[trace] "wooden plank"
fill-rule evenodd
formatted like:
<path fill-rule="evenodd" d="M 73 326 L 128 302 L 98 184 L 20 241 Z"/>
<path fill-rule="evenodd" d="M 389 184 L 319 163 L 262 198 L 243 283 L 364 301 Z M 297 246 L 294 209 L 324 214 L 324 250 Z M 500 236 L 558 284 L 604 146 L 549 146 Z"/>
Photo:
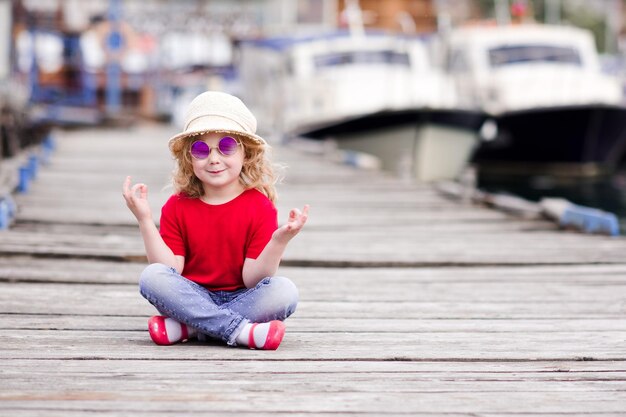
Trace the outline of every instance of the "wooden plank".
<path fill-rule="evenodd" d="M 61 417 L 84 416 L 86 412 L 85 410 L 71 410 L 55 404 L 55 407 L 62 407 L 59 409 L 51 409 L 49 404 L 45 403 L 40 403 L 41 408 L 29 407 L 26 409 L 10 409 L 10 415 L 15 417 L 36 416 L 40 416 L 45 413 L 45 417 Z M 198 415 L 198 410 L 180 410 L 181 407 L 168 409 L 164 405 L 164 409 L 136 410 L 132 411 L 133 416 L 161 416 L 182 415 Z M 248 412 L 240 411 L 236 415 L 245 416 L 270 417 L 278 415 L 276 412 L 266 412 L 258 410 Z M 101 414 L 106 413 L 107 416 L 122 417 L 128 417 L 129 411 L 108 409 L 99 413 Z M 309 417 L 312 415 L 307 412 L 289 412 L 288 415 L 295 417 Z M 447 413 L 446 416 L 453 417 L 470 417 L 472 414 L 462 413 Z M 336 417 L 339 413 L 333 412 L 331 413 L 314 413 L 319 417 Z M 384 416 L 395 417 L 405 417 L 406 413 L 399 413 L 387 412 Z M 603 413 L 601 417 L 623 417 L 623 414 Z M 437 413 L 421 413 L 420 411 L 419 416 L 428 417 L 442 415 Z M 351 412 L 350 415 L 372 415 L 368 412 L 360 413 Z M 209 414 L 215 411 L 208 408 L 200 411 Z M 568 414 L 568 416 L 587 416 L 583 413 L 578 414 Z M 226 410 L 223 414 L 230 414 Z"/>
<path fill-rule="evenodd" d="M 541 390 L 567 392 L 592 392 L 617 391 L 623 386 L 626 372 L 597 372 L 589 371 L 565 372 L 533 371 L 528 368 L 521 374 L 511 371 L 494 372 L 478 367 L 473 371 L 459 372 L 455 363 L 440 363 L 439 370 L 427 371 L 411 370 L 410 363 L 404 363 L 402 368 L 388 369 L 377 371 L 367 366 L 361 368 L 357 362 L 346 362 L 352 365 L 352 371 L 335 367 L 335 362 L 292 361 L 279 368 L 270 361 L 241 361 L 245 368 L 226 361 L 182 361 L 174 368 L 171 361 L 164 361 L 168 366 L 163 366 L 162 372 L 149 363 L 143 366 L 141 361 L 129 361 L 123 370 L 118 361 L 112 360 L 113 364 L 100 365 L 105 361 L 87 360 L 81 368 L 64 366 L 56 369 L 45 361 L 28 362 L 17 360 L 10 362 L 24 365 L 22 370 L 10 366 L 4 374 L 6 383 L 4 389 L 9 392 L 21 392 L 36 396 L 46 391 L 60 395 L 65 391 L 83 392 L 87 383 L 90 391 L 108 391 L 112 388 L 111 375 L 118 375 L 119 392 L 140 392 L 143 384 L 150 380 L 158 380 L 162 388 L 171 387 L 178 382 L 183 391 L 198 391 L 198 377 L 208 378 L 204 388 L 216 393 L 232 393 L 248 385 L 260 385 L 257 391 L 266 392 L 278 391 L 285 385 L 298 385 L 294 391 L 327 392 L 396 392 L 433 393 L 445 391 L 466 392 L 492 392 L 503 391 L 536 392 Z M 232 380 L 243 375 L 249 378 L 245 384 L 235 384 Z M 59 385 L 51 386 L 49 380 L 52 375 L 57 379 Z M 177 382 L 181 373 L 188 374 L 189 378 Z"/>
<path fill-rule="evenodd" d="M 191 407 L 182 409 L 181 413 L 201 410 L 207 393 L 216 394 L 220 400 L 204 402 L 206 407 L 222 406 L 221 397 L 230 401 L 231 395 L 248 396 L 258 394 L 277 399 L 279 394 L 293 396 L 299 400 L 291 405 L 293 412 L 310 412 L 314 398 L 324 396 L 328 412 L 346 412 L 344 400 L 352 398 L 349 411 L 357 413 L 422 412 L 432 409 L 434 413 L 448 410 L 448 400 L 465 413 L 494 410 L 489 397 L 502 397 L 514 402 L 508 404 L 518 412 L 539 415 L 554 407 L 562 412 L 609 411 L 622 403 L 623 363 L 582 362 L 471 363 L 463 362 L 448 363 L 412 362 L 345 362 L 295 361 L 282 363 L 255 360 L 219 361 L 206 360 L 178 361 L 160 361 L 160 369 L 146 361 L 103 361 L 67 362 L 59 369 L 48 361 L 5 361 L 8 387 L 0 397 L 0 406 L 16 406 L 19 400 L 22 407 L 58 407 L 79 402 L 82 408 L 102 407 L 102 411 L 110 412 L 126 403 L 157 401 L 161 411 L 166 403 L 176 401 L 171 392 L 185 392 L 180 398 L 190 403 Z M 426 402 L 391 402 L 411 398 L 427 398 Z M 60 376 L 60 384 L 53 387 L 49 383 L 51 376 Z M 375 396 L 378 404 L 371 410 L 367 397 Z M 263 410 L 276 411 L 269 403 Z M 495 403 L 504 411 L 507 404 Z M 112 391 L 112 383 L 122 389 Z M 303 403 L 304 394 L 312 395 Z M 530 398 L 535 404 L 524 404 Z M 204 383 L 198 384 L 198 378 L 202 378 Z M 603 402 L 601 408 L 595 401 Z"/>
<path fill-rule="evenodd" d="M 62 373 L 58 378 L 60 386 L 54 387 L 36 377 L 46 377 L 36 372 L 20 384 L 9 379 L 9 385 L 0 396 L 0 405 L 4 401 L 14 401 L 20 399 L 31 401 L 50 401 L 66 399 L 68 392 L 78 395 L 83 394 L 83 399 L 99 400 L 99 394 L 105 394 L 108 399 L 118 401 L 148 399 L 157 393 L 161 395 L 173 390 L 180 392 L 182 402 L 188 394 L 192 397 L 208 392 L 219 396 L 250 392 L 263 393 L 270 395 L 282 390 L 287 394 L 314 393 L 319 397 L 349 393 L 364 397 L 369 394 L 440 395 L 450 392 L 472 394 L 479 392 L 488 393 L 494 396 L 498 393 L 544 394 L 544 401 L 553 396 L 557 398 L 564 395 L 576 393 L 616 402 L 612 406 L 618 405 L 616 400 L 610 394 L 618 394 L 623 385 L 623 380 L 590 379 L 561 381 L 555 380 L 536 380 L 532 377 L 523 381 L 506 379 L 506 377 L 490 375 L 491 382 L 469 377 L 465 381 L 446 376 L 444 381 L 437 381 L 432 378 L 416 375 L 382 373 L 348 375 L 334 374 L 330 376 L 322 372 L 299 376 L 291 374 L 285 375 L 268 369 L 267 375 L 248 373 L 249 380 L 244 383 L 231 381 L 239 375 L 232 373 L 213 377 L 215 373 L 208 370 L 211 366 L 196 365 L 207 371 L 205 377 L 212 377 L 200 388 L 197 380 L 177 381 L 181 379 L 178 373 L 159 376 L 158 371 L 151 375 L 129 375 L 129 370 L 119 378 L 119 387 L 111 385 L 110 374 L 92 375 L 81 373 L 66 376 Z M 144 385 L 151 381 L 159 381 L 156 390 L 146 390 Z M 401 411 L 400 405 L 389 404 L 390 410 Z M 190 368 L 189 364 L 178 366 L 183 370 Z M 298 388 L 284 388 L 285 385 L 297 385 Z M 203 377 L 194 373 L 190 375 Z"/>
<path fill-rule="evenodd" d="M 445 292 L 408 295 L 403 299 L 390 298 L 381 300 L 374 293 L 368 300 L 366 294 L 351 300 L 349 293 L 337 294 L 330 300 L 309 298 L 305 292 L 299 305 L 297 314 L 313 318 L 339 317 L 356 319 L 457 318 L 490 319 L 517 318 L 534 319 L 575 318 L 622 318 L 624 310 L 623 298 L 614 297 L 607 301 L 594 297 L 584 298 L 576 294 L 572 297 L 555 300 L 552 296 L 537 292 L 532 298 L 516 297 L 512 291 L 506 299 L 484 297 L 479 291 L 465 295 L 459 291 L 456 297 L 445 295 Z M 0 283 L 1 304 L 0 313 L 55 314 L 101 314 L 146 315 L 154 312 L 140 295 L 136 286 L 121 285 L 67 284 L 42 285 L 37 283 Z"/>
<path fill-rule="evenodd" d="M 506 238 L 486 235 L 472 236 L 471 245 L 463 240 L 439 234 L 424 234 L 419 236 L 386 234 L 384 229 L 361 231 L 349 230 L 341 230 L 341 233 L 310 230 L 300 238 L 292 242 L 285 253 L 285 260 L 297 260 L 303 263 L 308 261 L 313 265 L 337 266 L 342 265 L 384 266 L 473 265 L 537 264 L 580 263 L 623 263 L 626 246 L 626 240 L 597 236 L 584 236 L 567 233 L 542 236 L 541 232 L 521 234 L 510 233 Z"/>
<path fill-rule="evenodd" d="M 426 204 L 422 203 L 418 204 L 410 203 L 401 204 L 391 195 L 387 197 L 387 193 L 381 193 L 372 201 L 359 201 L 356 195 L 341 190 L 342 198 L 355 197 L 347 201 L 320 201 L 321 196 L 328 198 L 328 191 L 321 190 L 317 192 L 311 191 L 306 196 L 298 197 L 292 196 L 287 192 L 283 193 L 290 198 L 281 197 L 278 201 L 278 206 L 281 211 L 285 211 L 295 206 L 300 207 L 306 203 L 310 204 L 319 215 L 319 219 L 343 219 L 348 222 L 353 216 L 366 217 L 385 223 L 396 218 L 404 216 L 409 220 L 423 220 L 428 217 L 433 221 L 444 222 L 468 220 L 479 221 L 501 221 L 508 219 L 505 214 L 488 210 L 481 210 L 475 207 L 460 207 L 451 203 L 442 204 L 442 200 Z M 84 178 L 85 184 L 75 184 L 76 188 L 85 189 L 92 186 L 91 191 L 82 191 L 79 195 L 65 185 L 66 181 L 71 181 L 71 175 L 64 181 L 49 183 L 37 183 L 32 194 L 17 197 L 17 201 L 20 206 L 34 213 L 39 213 L 35 210 L 43 206 L 58 209 L 64 209 L 78 211 L 83 208 L 92 209 L 102 206 L 108 210 L 127 211 L 121 195 L 121 186 L 124 176 L 120 176 L 99 182 Z M 147 181 L 150 190 L 149 197 L 154 210 L 158 210 L 171 193 L 171 189 L 162 190 L 166 181 L 160 181 L 154 185 Z M 388 211 L 395 212 L 397 216 L 388 216 Z M 283 188 L 279 188 L 279 193 L 283 192 Z M 32 213 L 24 219 L 32 217 Z"/>
<path fill-rule="evenodd" d="M 307 224 L 307 230 L 318 227 L 360 228 L 366 225 L 370 228 L 383 228 L 396 227 L 395 233 L 402 232 L 402 226 L 407 230 L 404 235 L 419 228 L 436 234 L 439 229 L 450 229 L 454 232 L 462 231 L 487 232 L 502 234 L 509 230 L 557 230 L 554 224 L 542 221 L 529 221 L 517 223 L 507 223 L 505 218 L 473 212 L 448 214 L 444 211 L 422 214 L 408 211 L 403 219 L 403 213 L 397 213 L 399 217 L 393 217 L 380 213 L 361 213 L 355 212 L 353 216 L 340 217 L 335 214 L 339 211 L 350 211 L 349 209 L 333 208 L 321 210 L 313 204 L 311 224 Z M 136 221 L 123 202 L 117 199 L 101 205 L 91 202 L 78 206 L 62 206 L 53 203 L 48 207 L 46 202 L 29 204 L 20 208 L 20 222 L 37 222 L 104 225 L 136 225 Z M 278 206 L 280 223 L 287 219 L 288 211 L 295 207 L 301 208 L 308 200 Z M 156 223 L 158 221 L 161 207 L 169 195 L 157 201 L 150 197 Z"/>
<path fill-rule="evenodd" d="M 430 235 L 425 233 L 417 235 L 391 234 L 383 228 L 364 230 L 336 230 L 321 231 L 313 229 L 292 242 L 284 254 L 285 265 L 334 266 L 373 266 L 490 265 L 623 263 L 626 250 L 626 240 L 600 236 L 587 236 L 571 233 L 558 234 L 539 232 L 531 234 L 522 232 L 510 232 L 504 240 L 485 234 L 473 237 L 471 246 L 451 235 L 441 234 Z M 140 236 L 110 235 L 103 237 L 86 236 L 78 234 L 64 234 L 45 235 L 23 231 L 10 231 L 3 234 L 3 238 L 0 242 L 0 254 L 10 255 L 33 254 L 40 256 L 98 258 L 116 260 L 145 260 L 145 254 Z"/>
<path fill-rule="evenodd" d="M 19 372 L 23 370 L 37 372 L 43 375 L 57 373 L 95 375 L 108 372 L 115 374 L 129 372 L 140 375 L 152 375 L 160 372 L 181 374 L 181 365 L 197 363 L 202 366 L 187 368 L 184 373 L 192 375 L 214 374 L 218 377 L 227 378 L 229 374 L 262 374 L 267 373 L 286 374 L 342 374 L 354 376 L 372 374 L 392 374 L 430 377 L 434 380 L 445 378 L 472 380 L 507 379 L 512 381 L 524 379 L 566 381 L 570 380 L 575 381 L 605 379 L 617 381 L 623 379 L 626 372 L 626 361 L 516 361 L 512 362 L 430 361 L 324 361 L 310 360 L 285 362 L 286 366 L 271 360 L 242 359 L 234 361 L 218 359 L 188 360 L 164 359 L 159 362 L 160 366 L 156 368 L 153 361 L 127 359 L 114 359 L 105 361 L 94 359 L 87 359 L 83 362 L 75 361 L 64 361 L 61 369 L 55 367 L 55 362 L 37 359 L 10 359 L 0 358 L 0 369 L 18 380 L 20 375 L 28 378 L 28 372 Z M 170 346 L 162 349 L 175 349 Z"/>
<path fill-rule="evenodd" d="M 483 302 L 495 305 L 510 303 L 521 305 L 534 303 L 557 304 L 577 303 L 592 306 L 602 302 L 608 305 L 617 304 L 623 301 L 623 293 L 626 286 L 624 282 L 607 284 L 587 283 L 545 283 L 539 286 L 535 283 L 517 282 L 513 283 L 491 282 L 483 283 L 471 282 L 422 283 L 418 282 L 394 283 L 402 286 L 404 290 L 401 294 L 392 286 L 386 285 L 384 281 L 373 279 L 369 281 L 363 280 L 360 284 L 370 286 L 365 290 L 353 291 L 353 283 L 338 283 L 334 285 L 326 279 L 329 285 L 319 285 L 301 284 L 301 277 L 291 277 L 300 290 L 302 301 L 312 301 L 358 303 L 375 303 L 396 302 L 405 304 L 444 303 L 462 303 Z M 61 300 L 66 298 L 63 293 L 68 290 L 84 293 L 99 287 L 93 285 L 68 287 L 64 284 L 40 286 L 41 290 L 34 288 L 35 293 L 45 292 Z M 110 291 L 134 293 L 136 289 L 134 285 L 123 287 L 111 285 L 97 290 L 99 294 L 106 294 Z M 13 285 L 5 290 L 8 295 L 13 291 L 25 291 L 38 284 L 25 284 Z M 128 279 L 134 279 L 135 284 L 138 280 L 138 274 L 131 274 Z M 4 288 L 8 284 L 0 284 L 0 288 Z M 85 277 L 84 281 L 89 283 L 89 278 Z"/>
<path fill-rule="evenodd" d="M 79 259 L 40 259 L 29 256 L 5 256 L 0 258 L 0 281 L 11 282 L 68 283 L 131 284 L 137 284 L 141 272 L 147 265 L 147 263 L 115 262 Z"/>
<path fill-rule="evenodd" d="M 561 319 L 588 319 L 601 320 L 608 319 L 621 320 L 625 312 L 622 302 L 606 303 L 599 300 L 595 302 L 580 303 L 576 301 L 565 301 L 561 303 L 546 303 L 542 301 L 514 302 L 484 301 L 478 304 L 474 301 L 468 302 L 453 301 L 447 302 L 399 302 L 395 305 L 389 306 L 390 302 L 352 302 L 300 301 L 296 314 L 319 320 L 340 316 L 346 319 L 361 320 L 379 319 L 386 320 L 415 319 L 461 319 L 466 318 L 476 320 L 491 319 L 495 320 L 514 319 L 554 320 Z M 23 301 L 11 300 L 0 305 L 0 313 L 11 314 L 22 314 L 115 315 L 143 315 L 147 317 L 156 313 L 136 291 L 108 291 L 99 286 L 91 290 L 99 292 L 100 296 L 87 296 L 84 302 L 92 305 L 77 305 L 71 300 L 62 299 L 73 304 L 63 306 L 56 298 L 38 294 L 33 295 L 30 309 Z M 19 297 L 22 293 L 11 291 L 10 296 Z M 83 295 L 83 292 L 76 292 L 69 289 L 71 295 Z"/>
<path fill-rule="evenodd" d="M 502 414 L 514 410 L 521 414 L 548 415 L 555 413 L 592 413 L 622 413 L 625 396 L 622 392 L 601 393 L 593 392 L 583 396 L 580 392 L 500 392 L 497 396 L 490 392 L 457 393 L 453 392 L 446 393 L 446 401 L 442 400 L 442 393 L 356 393 L 352 392 L 324 393 L 312 392 L 256 393 L 253 388 L 236 393 L 226 393 L 214 394 L 207 390 L 191 392 L 182 392 L 173 397 L 170 391 L 157 388 L 150 392 L 126 393 L 108 392 L 92 397 L 89 392 L 84 395 L 49 396 L 44 393 L 38 397 L 17 394 L 3 403 L 7 410 L 40 410 L 57 409 L 73 411 L 86 410 L 92 413 L 150 413 L 160 410 L 175 414 L 196 414 L 201 412 L 219 414 L 257 413 L 259 409 L 268 414 L 281 413 L 341 413 L 346 415 L 356 413 L 383 415 L 387 413 L 439 413 L 439 415 L 451 413 L 463 413 L 467 415 Z M 290 401 L 284 401 L 287 394 Z M 62 405 L 54 401 L 63 401 Z"/>
<path fill-rule="evenodd" d="M 564 361 L 587 360 L 618 361 L 626 360 L 626 347 L 622 346 L 626 331 L 600 332 L 544 333 L 520 332 L 515 337 L 484 333 L 463 332 L 406 334 L 402 333 L 349 333 L 345 332 L 309 333 L 290 331 L 289 327 L 279 350 L 274 352 L 253 351 L 243 348 L 230 348 L 219 342 L 202 343 L 193 341 L 174 347 L 163 347 L 154 345 L 146 331 L 91 331 L 86 335 L 75 331 L 53 330 L 42 330 L 0 331 L 3 341 L 3 359 L 47 359 L 51 360 L 116 359 L 137 359 L 152 360 L 169 359 L 208 360 L 212 359 L 233 360 L 249 359 L 282 361 L 287 360 L 315 360 L 444 361 Z M 23 349 L 25 340 L 37 347 L 34 351 Z"/>
<path fill-rule="evenodd" d="M 334 287 L 343 298 L 352 288 L 359 287 L 359 293 L 367 293 L 380 291 L 392 291 L 397 286 L 458 283 L 506 286 L 510 282 L 519 285 L 524 283 L 537 286 L 537 291 L 541 291 L 543 284 L 554 285 L 558 283 L 577 287 L 584 291 L 587 286 L 605 286 L 616 285 L 615 291 L 619 294 L 626 280 L 626 264 L 605 264 L 593 265 L 583 265 L 517 266 L 471 267 L 391 268 L 317 268 L 281 267 L 277 274 L 289 277 L 297 281 L 303 295 L 309 294 L 319 298 L 318 294 L 324 294 Z M 73 259 L 35 258 L 31 256 L 1 256 L 0 261 L 0 282 L 98 283 L 103 284 L 136 284 L 141 272 L 148 263 L 116 262 L 86 259 Z M 73 268 L 67 268 L 70 261 Z M 477 291 L 483 287 L 475 287 Z"/>
<path fill-rule="evenodd" d="M 306 203 L 310 205 L 323 217 L 334 217 L 348 219 L 354 215 L 376 219 L 382 221 L 388 220 L 390 211 L 398 216 L 407 216 L 407 220 L 422 220 L 426 217 L 432 217 L 433 221 L 452 221 L 471 220 L 498 221 L 502 223 L 510 218 L 507 215 L 494 211 L 480 209 L 476 207 L 463 207 L 433 203 L 429 204 L 398 203 L 384 194 L 376 197 L 376 201 L 367 201 L 363 202 L 351 200 L 345 202 L 331 201 L 327 202 L 319 201 L 315 193 L 309 193 L 308 197 L 298 198 L 280 198 L 277 203 L 279 209 L 286 209 L 296 206 L 301 206 Z M 23 206 L 38 205 L 48 205 L 54 208 L 90 208 L 99 204 L 103 204 L 105 208 L 118 210 L 126 209 L 121 193 L 121 182 L 114 184 L 116 188 L 109 190 L 104 190 L 100 187 L 101 193 L 92 192 L 92 198 L 83 194 L 79 195 L 59 185 L 47 186 L 44 191 L 17 197 L 17 201 Z M 164 190 L 154 189 L 149 184 L 149 197 L 157 196 L 159 201 L 163 201 L 173 193 L 171 189 Z M 349 213 L 343 212 L 350 209 Z M 155 206 L 155 210 L 161 207 Z"/>
<path fill-rule="evenodd" d="M 415 283 L 409 282 L 400 284 L 397 281 L 391 285 L 385 285 L 384 281 L 374 279 L 360 283 L 367 285 L 368 289 L 354 291 L 354 284 L 338 282 L 335 286 L 327 279 L 328 285 L 313 285 L 305 279 L 296 276 L 291 278 L 299 288 L 301 302 L 317 302 L 329 304 L 338 303 L 375 305 L 396 302 L 408 306 L 457 303 L 461 304 L 488 303 L 494 306 L 510 303 L 518 308 L 523 305 L 545 303 L 546 307 L 542 311 L 547 310 L 549 305 L 562 303 L 565 305 L 578 303 L 583 310 L 587 306 L 596 306 L 603 303 L 607 306 L 616 305 L 623 301 L 624 282 L 601 285 L 594 283 L 545 283 L 539 286 L 532 282 L 499 283 L 495 282 L 475 282 Z M 23 299 L 9 299 L 14 294 L 28 291 L 33 298 L 55 297 L 59 300 L 71 302 L 68 293 L 74 296 L 89 297 L 89 292 L 95 291 L 100 296 L 113 296 L 122 293 L 134 295 L 138 289 L 138 276 L 133 274 L 129 285 L 100 285 L 96 283 L 89 283 L 89 278 L 85 277 L 83 286 L 64 283 L 53 284 L 25 283 L 0 283 L 5 308 L 11 305 L 19 306 Z M 392 285 L 402 285 L 404 291 L 400 293 Z M 502 313 L 511 310 L 502 307 Z"/>
<path fill-rule="evenodd" d="M 303 316 L 299 312 L 287 320 L 291 332 L 316 333 L 338 332 L 367 333 L 451 333 L 467 332 L 508 334 L 527 333 L 538 333 L 609 332 L 624 330 L 624 321 L 617 318 L 556 318 L 548 320 L 543 319 L 507 318 L 496 319 L 448 318 L 431 319 L 427 318 L 401 318 L 394 320 L 382 318 L 372 318 L 357 320 L 347 318 L 327 317 L 322 320 L 312 317 Z M 0 330 L 61 330 L 76 331 L 109 330 L 146 332 L 148 317 L 154 312 L 150 310 L 144 315 L 133 316 L 122 313 L 118 315 L 109 315 L 39 314 L 18 313 L 0 314 Z"/>

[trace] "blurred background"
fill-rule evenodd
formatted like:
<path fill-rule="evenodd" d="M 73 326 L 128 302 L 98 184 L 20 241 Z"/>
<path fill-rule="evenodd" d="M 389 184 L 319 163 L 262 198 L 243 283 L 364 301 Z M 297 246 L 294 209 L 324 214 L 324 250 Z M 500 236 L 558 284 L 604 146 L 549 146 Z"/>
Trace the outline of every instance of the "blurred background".
<path fill-rule="evenodd" d="M 489 191 L 514 194 L 533 200 L 548 196 L 566 197 L 575 203 L 609 210 L 626 220 L 626 0 L 158 0 L 0 0 L 0 70 L 1 156 L 4 161 L 31 144 L 43 141 L 50 129 L 65 128 L 126 126 L 136 123 L 180 124 L 187 104 L 197 94 L 211 88 L 240 96 L 258 117 L 260 133 L 272 143 L 291 143 L 318 152 L 331 152 L 339 161 L 370 169 L 383 169 L 410 181 L 462 180 Z"/>

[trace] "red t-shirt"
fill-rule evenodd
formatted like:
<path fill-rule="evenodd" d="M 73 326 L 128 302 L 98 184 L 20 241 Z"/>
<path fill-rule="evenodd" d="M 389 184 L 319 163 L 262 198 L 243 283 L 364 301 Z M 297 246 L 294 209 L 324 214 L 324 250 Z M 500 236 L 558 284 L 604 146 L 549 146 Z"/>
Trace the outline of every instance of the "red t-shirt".
<path fill-rule="evenodd" d="M 185 257 L 183 276 L 212 290 L 223 290 L 230 291 L 244 287 L 242 270 L 245 258 L 256 259 L 268 243 L 273 233 L 277 228 L 277 210 L 271 201 L 257 189 L 249 189 L 229 202 L 219 205 L 210 205 L 197 198 L 190 198 L 183 194 L 177 194 L 170 197 L 163 207 L 160 222 L 160 234 L 173 253 Z"/>

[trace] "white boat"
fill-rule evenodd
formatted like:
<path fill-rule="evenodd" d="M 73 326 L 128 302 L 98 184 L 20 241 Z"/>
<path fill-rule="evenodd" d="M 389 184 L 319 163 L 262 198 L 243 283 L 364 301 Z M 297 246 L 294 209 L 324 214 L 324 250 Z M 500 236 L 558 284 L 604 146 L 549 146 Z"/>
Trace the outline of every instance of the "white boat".
<path fill-rule="evenodd" d="M 422 107 L 453 105 L 454 97 L 449 83 L 444 83 L 442 72 L 433 70 L 429 56 L 428 43 L 422 38 L 392 36 L 378 33 L 356 36 L 346 32 L 337 32 L 323 35 L 264 39 L 246 42 L 241 45 L 241 73 L 242 89 L 251 105 L 263 114 L 259 119 L 270 120 L 272 128 L 288 134 L 294 134 L 347 119 L 384 110 L 395 110 Z"/>
<path fill-rule="evenodd" d="M 380 159 L 383 167 L 400 175 L 425 180 L 455 177 L 466 163 L 475 143 L 475 135 L 460 134 L 448 125 L 441 131 L 430 123 L 436 110 L 456 108 L 456 96 L 444 73 L 433 65 L 430 42 L 426 38 L 393 36 L 381 34 L 365 34 L 361 36 L 343 32 L 323 36 L 264 39 L 245 43 L 241 46 L 241 70 L 242 92 L 269 132 L 277 132 L 282 136 L 305 136 L 318 139 L 333 139 L 340 149 L 349 149 L 374 155 Z"/>
<path fill-rule="evenodd" d="M 618 163 L 626 148 L 626 112 L 622 106 L 622 92 L 618 79 L 602 73 L 593 37 L 589 31 L 573 27 L 527 24 L 503 26 L 478 26 L 455 29 L 446 38 L 446 70 L 454 81 L 460 108 L 482 110 L 488 116 L 480 133 L 483 140 L 475 156 L 482 170 L 527 173 L 531 171 L 591 175 L 610 171 Z"/>

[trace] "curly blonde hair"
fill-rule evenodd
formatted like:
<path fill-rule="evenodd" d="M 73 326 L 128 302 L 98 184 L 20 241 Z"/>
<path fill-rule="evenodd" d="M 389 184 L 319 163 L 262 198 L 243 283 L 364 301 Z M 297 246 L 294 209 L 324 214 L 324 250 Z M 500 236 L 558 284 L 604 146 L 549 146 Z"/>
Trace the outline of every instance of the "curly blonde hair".
<path fill-rule="evenodd" d="M 241 142 L 244 153 L 244 158 L 242 170 L 238 179 L 245 189 L 256 189 L 269 198 L 272 202 L 276 202 L 277 196 L 275 185 L 279 180 L 275 169 L 268 156 L 271 149 L 269 145 L 256 142 L 245 136 L 231 134 L 237 141 Z M 201 182 L 195 175 L 193 171 L 190 149 L 192 143 L 202 137 L 197 135 L 182 138 L 170 143 L 169 148 L 176 162 L 176 165 L 172 174 L 172 181 L 174 189 L 177 193 L 183 193 L 192 198 L 200 198 L 205 194 Z"/>

